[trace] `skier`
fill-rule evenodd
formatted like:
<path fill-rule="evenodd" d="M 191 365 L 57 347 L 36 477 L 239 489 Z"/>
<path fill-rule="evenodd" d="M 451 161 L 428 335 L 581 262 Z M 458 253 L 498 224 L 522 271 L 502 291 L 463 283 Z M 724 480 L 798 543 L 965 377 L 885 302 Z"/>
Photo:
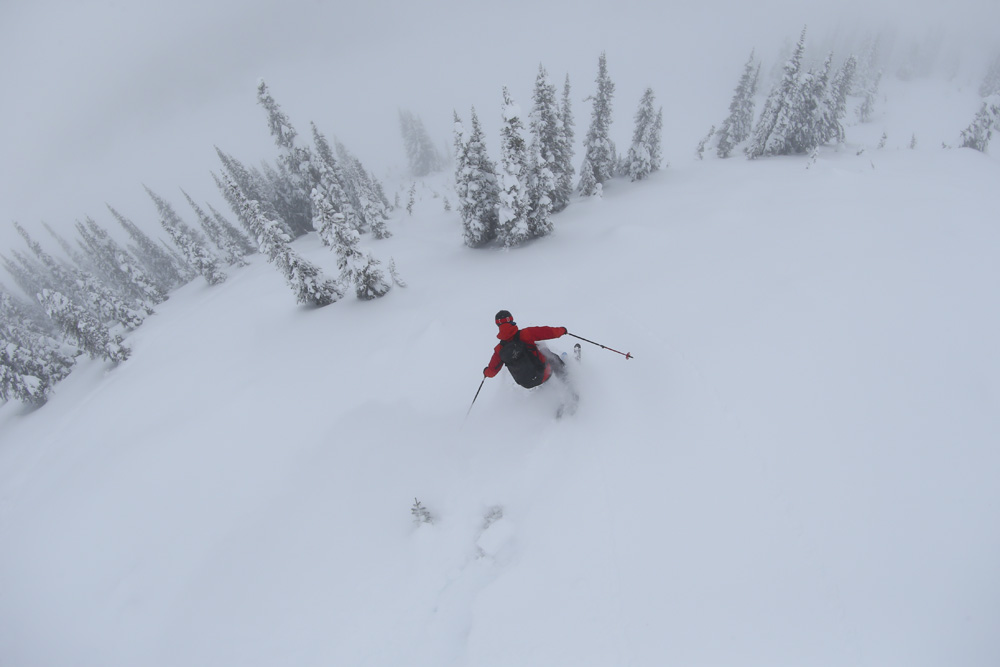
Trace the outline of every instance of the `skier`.
<path fill-rule="evenodd" d="M 489 364 L 483 371 L 485 377 L 490 378 L 495 377 L 505 365 L 516 383 L 525 388 L 533 388 L 547 381 L 553 372 L 562 377 L 564 373 L 564 362 L 559 356 L 536 344 L 539 341 L 558 338 L 567 334 L 567 329 L 563 327 L 536 326 L 519 329 L 509 311 L 501 309 L 494 318 L 499 329 L 497 337 L 501 342 L 496 346 Z"/>

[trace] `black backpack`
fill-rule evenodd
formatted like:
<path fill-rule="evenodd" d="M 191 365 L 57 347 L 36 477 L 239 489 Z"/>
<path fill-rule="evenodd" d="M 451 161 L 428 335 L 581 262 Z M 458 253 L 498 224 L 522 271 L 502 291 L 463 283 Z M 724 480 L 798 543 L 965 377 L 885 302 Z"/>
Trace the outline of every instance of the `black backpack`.
<path fill-rule="evenodd" d="M 529 345 L 520 340 L 520 331 L 510 339 L 502 342 L 499 354 L 500 358 L 507 367 L 516 383 L 525 388 L 531 388 L 539 385 L 543 382 L 546 364 L 539 354 L 532 351 Z"/>

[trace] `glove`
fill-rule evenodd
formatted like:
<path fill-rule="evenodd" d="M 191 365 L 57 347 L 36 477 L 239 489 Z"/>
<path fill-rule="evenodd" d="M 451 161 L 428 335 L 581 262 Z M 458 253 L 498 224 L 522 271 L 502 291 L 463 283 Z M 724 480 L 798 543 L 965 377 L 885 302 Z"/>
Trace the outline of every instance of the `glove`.
<path fill-rule="evenodd" d="M 566 327 L 562 327 L 562 332 L 561 336 L 566 335 L 568 334 L 568 330 Z"/>

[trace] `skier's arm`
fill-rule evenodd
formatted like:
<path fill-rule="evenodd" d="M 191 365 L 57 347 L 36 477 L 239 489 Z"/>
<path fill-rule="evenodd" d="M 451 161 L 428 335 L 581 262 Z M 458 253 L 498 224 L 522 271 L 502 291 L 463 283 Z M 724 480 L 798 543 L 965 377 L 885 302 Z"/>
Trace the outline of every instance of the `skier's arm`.
<path fill-rule="evenodd" d="M 490 378 L 495 377 L 503 367 L 503 362 L 500 358 L 499 353 L 499 346 L 497 346 L 488 365 L 484 370 L 484 376 Z"/>
<path fill-rule="evenodd" d="M 543 340 L 547 340 L 561 337 L 567 333 L 567 328 L 561 327 L 535 326 L 537 327 L 528 327 L 520 330 L 520 336 L 521 340 L 527 343 L 532 343 Z"/>

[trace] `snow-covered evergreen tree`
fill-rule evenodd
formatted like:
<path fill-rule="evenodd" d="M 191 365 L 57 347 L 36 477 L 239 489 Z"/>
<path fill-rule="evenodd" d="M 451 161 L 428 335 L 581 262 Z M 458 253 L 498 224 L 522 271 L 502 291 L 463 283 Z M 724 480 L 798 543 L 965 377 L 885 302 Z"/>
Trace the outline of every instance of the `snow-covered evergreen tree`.
<path fill-rule="evenodd" d="M 800 74 L 805 45 L 805 29 L 803 29 L 799 40 L 791 56 L 785 64 L 783 77 L 768 96 L 760 117 L 755 127 L 746 150 L 748 158 L 753 159 L 763 156 L 789 154 L 789 141 L 795 116 L 802 107 L 801 100 Z"/>
<path fill-rule="evenodd" d="M 807 153 L 825 142 L 828 136 L 835 136 L 837 125 L 832 101 L 829 94 L 829 75 L 832 65 L 832 54 L 830 54 L 821 69 L 808 71 L 801 79 L 797 108 L 791 118 L 791 125 L 787 134 L 785 153 L 797 154 Z"/>
<path fill-rule="evenodd" d="M 402 135 L 410 169 L 412 175 L 419 178 L 441 170 L 445 166 L 445 161 L 431 140 L 420 117 L 404 109 L 399 109 L 399 116 Z"/>
<path fill-rule="evenodd" d="M 659 129 L 662 125 L 662 107 L 658 112 L 654 110 L 655 98 L 652 88 L 647 88 L 641 99 L 636 113 L 632 144 L 628 152 L 627 159 L 626 173 L 632 181 L 645 179 L 651 173 L 658 170 L 660 166 L 658 159 L 660 142 Z"/>
<path fill-rule="evenodd" d="M 416 201 L 416 183 L 412 182 L 410 187 L 408 191 L 406 209 L 408 214 L 412 215 L 414 206 Z"/>
<path fill-rule="evenodd" d="M 581 192 L 592 196 L 602 197 L 603 193 L 602 184 L 597 181 L 596 174 L 589 160 L 585 159 L 580 169 L 580 181 L 579 188 Z"/>
<path fill-rule="evenodd" d="M 871 78 L 868 85 L 863 92 L 864 100 L 857 111 L 859 121 L 863 123 L 870 121 L 874 112 L 875 103 L 877 99 L 878 89 L 881 79 L 882 73 L 878 72 L 875 76 Z"/>
<path fill-rule="evenodd" d="M 500 191 L 499 195 L 500 205 L 498 213 L 497 237 L 504 249 L 519 245 L 531 237 L 528 221 L 529 208 L 527 186 L 528 167 L 527 160 L 527 149 L 520 109 L 511 99 L 508 89 L 503 87 L 503 97 L 501 139 L 501 158 L 497 174 Z"/>
<path fill-rule="evenodd" d="M 118 291 L 128 295 L 135 301 L 145 305 L 147 314 L 152 314 L 152 307 L 167 299 L 167 295 L 148 274 L 139 261 L 117 243 L 104 228 L 88 217 L 85 226 L 77 222 L 77 229 L 94 258 L 96 266 L 100 268 L 104 277 L 115 284 Z"/>
<path fill-rule="evenodd" d="M 161 246 L 156 243 L 130 220 L 108 204 L 108 209 L 119 224 L 126 230 L 134 244 L 131 248 L 131 252 L 137 257 L 156 286 L 165 294 L 194 278 L 195 274 L 185 272 Z"/>
<path fill-rule="evenodd" d="M 79 286 L 77 279 L 77 271 L 66 262 L 58 261 L 46 252 L 19 222 L 13 222 L 15 229 L 25 242 L 37 261 L 32 261 L 16 252 L 12 253 L 19 262 L 22 270 L 31 276 L 26 282 L 30 284 L 40 285 L 61 291 L 68 294 L 78 294 Z M 34 292 L 25 292 L 30 295 L 36 294 L 39 289 Z"/>
<path fill-rule="evenodd" d="M 857 59 L 852 54 L 838 70 L 833 79 L 830 86 L 830 95 L 833 117 L 833 123 L 829 134 L 825 137 L 825 141 L 834 141 L 841 144 L 844 140 L 845 133 L 842 121 L 846 117 L 847 109 L 847 98 L 852 86 L 857 67 Z"/>
<path fill-rule="evenodd" d="M 101 358 L 117 363 L 126 360 L 132 351 L 125 345 L 120 335 L 110 333 L 108 328 L 103 325 L 86 310 L 76 305 L 66 296 L 59 292 L 44 288 L 38 296 L 39 301 L 49 316 L 54 321 L 61 331 L 94 359 Z"/>
<path fill-rule="evenodd" d="M 183 222 L 170 204 L 147 187 L 145 187 L 147 193 L 153 201 L 157 208 L 161 225 L 171 238 L 181 253 L 187 265 L 205 278 L 209 285 L 220 284 L 226 280 L 227 274 L 219 268 L 219 260 L 207 246 L 202 236 Z"/>
<path fill-rule="evenodd" d="M 981 97 L 986 98 L 1000 93 L 1000 53 L 998 53 L 991 62 L 979 87 L 979 93 Z"/>
<path fill-rule="evenodd" d="M 365 253 L 364 260 L 355 276 L 355 293 L 358 299 L 365 300 L 372 300 L 384 296 L 392 288 L 392 283 L 381 266 L 381 262 L 373 257 L 371 253 Z"/>
<path fill-rule="evenodd" d="M 91 272 L 64 265 L 53 258 L 33 239 L 23 227 L 15 223 L 16 228 L 37 258 L 42 262 L 51 277 L 49 284 L 75 302 L 75 305 L 85 309 L 101 323 L 118 324 L 128 329 L 133 329 L 140 325 L 153 309 L 145 310 L 140 303 L 130 299 L 125 295 L 116 292 L 107 284 Z"/>
<path fill-rule="evenodd" d="M 222 255 L 224 261 L 231 266 L 242 267 L 247 266 L 248 262 L 244 259 L 245 253 L 244 248 L 223 229 L 215 218 L 211 217 L 182 189 L 182 193 L 194 212 L 202 229 Z"/>
<path fill-rule="evenodd" d="M 466 131 L 465 126 L 457 112 L 453 110 L 453 152 L 454 174 L 454 189 L 458 202 L 458 211 L 464 223 L 467 218 L 468 207 L 466 200 L 469 189 L 468 152 Z"/>
<path fill-rule="evenodd" d="M 328 141 L 315 124 L 311 124 L 315 148 L 318 159 L 312 164 L 318 173 L 316 178 L 317 184 L 316 188 L 328 204 L 332 211 L 342 213 L 350 226 L 355 229 L 361 229 L 364 225 L 348 192 L 349 188 L 348 177 L 335 156 L 333 150 Z M 314 209 L 314 227 L 318 230 L 316 213 Z M 316 205 L 315 198 L 312 204 Z"/>
<path fill-rule="evenodd" d="M 970 126 L 961 133 L 961 146 L 972 148 L 981 152 L 985 152 L 992 137 L 993 130 L 1000 130 L 1000 93 L 986 99 Z"/>
<path fill-rule="evenodd" d="M 228 239 L 240 249 L 241 255 L 245 257 L 257 252 L 255 245 L 251 242 L 247 236 L 234 225 L 209 203 L 208 207 L 217 226 Z"/>
<path fill-rule="evenodd" d="M 543 157 L 540 152 L 540 144 L 533 140 L 530 150 L 530 163 L 527 193 L 528 206 L 527 219 L 529 233 L 532 238 L 545 236 L 551 233 L 553 229 L 551 218 L 553 203 L 552 197 L 556 186 L 556 180 L 552 170 L 552 164 Z"/>
<path fill-rule="evenodd" d="M 584 143 L 584 161 L 590 165 L 590 174 L 585 174 L 582 167 L 581 171 L 580 192 L 587 197 L 600 193 L 592 185 L 585 189 L 584 185 L 592 181 L 602 185 L 614 175 L 617 158 L 614 145 L 610 138 L 610 128 L 612 120 L 612 103 L 615 87 L 608 73 L 606 61 L 606 54 L 602 52 L 600 57 L 597 79 L 597 93 L 592 97 L 593 103 L 590 125 Z"/>
<path fill-rule="evenodd" d="M 713 125 L 705 136 L 698 143 L 695 153 L 699 160 L 702 160 L 704 156 L 704 152 L 711 142 L 717 135 L 716 127 Z"/>
<path fill-rule="evenodd" d="M 352 203 L 361 223 L 360 231 L 370 231 L 378 239 L 388 238 L 391 234 L 386 225 L 389 215 L 389 207 L 385 200 L 384 193 L 378 180 L 367 171 L 359 159 L 352 154 L 342 143 L 336 141 L 336 149 L 340 164 L 345 175 L 345 190 Z"/>
<path fill-rule="evenodd" d="M 275 189 L 276 185 L 257 169 L 247 168 L 239 160 L 216 147 L 215 150 L 226 173 L 245 195 L 249 199 L 259 201 L 266 215 L 281 222 L 289 236 L 293 237 L 297 234 L 284 223 L 279 208 L 285 209 L 286 215 L 288 206 L 287 195 L 281 196 Z M 213 172 L 212 176 L 219 190 L 242 226 L 249 234 L 249 222 L 242 218 L 243 212 L 239 203 L 233 197 L 232 192 L 218 175 Z M 256 248 L 256 244 L 251 242 L 252 247 Z"/>
<path fill-rule="evenodd" d="M 729 114 L 720 127 L 716 134 L 717 140 L 716 151 L 719 158 L 728 158 L 737 146 L 747 140 L 750 136 L 753 124 L 754 110 L 760 71 L 760 64 L 755 62 L 755 55 L 752 50 L 736 88 L 729 107 Z"/>
<path fill-rule="evenodd" d="M 561 103 L 559 107 L 560 127 L 561 131 L 559 148 L 555 156 L 556 168 L 556 193 L 553 204 L 553 212 L 559 212 L 568 206 L 574 189 L 573 182 L 575 171 L 572 164 L 574 151 L 574 121 L 571 103 L 571 89 L 569 75 L 566 74 Z"/>
<path fill-rule="evenodd" d="M 75 248 L 62 236 L 53 230 L 47 223 L 43 222 L 42 225 L 46 230 L 57 242 L 65 254 L 79 267 L 89 270 L 94 270 L 93 261 L 89 255 L 91 248 L 83 247 L 89 253 L 86 255 Z"/>
<path fill-rule="evenodd" d="M 32 298 L 50 285 L 51 276 L 41 264 L 30 259 L 15 250 L 11 250 L 14 259 L 2 256 L 4 267 L 14 280 L 15 284 L 20 287 L 24 294 Z"/>
<path fill-rule="evenodd" d="M 252 237 L 257 241 L 259 250 L 284 276 L 289 286 L 295 294 L 298 303 L 325 306 L 340 299 L 344 294 L 335 281 L 326 279 L 320 269 L 297 254 L 290 245 L 291 239 L 279 222 L 270 218 L 257 200 L 248 200 L 233 181 L 223 174 L 226 186 L 232 190 L 234 198 L 244 211 L 244 216 L 250 223 Z"/>
<path fill-rule="evenodd" d="M 323 209 L 320 215 L 323 225 L 320 236 L 324 244 L 332 248 L 337 255 L 340 286 L 342 293 L 347 286 L 354 285 L 356 296 L 363 300 L 369 300 L 383 296 L 388 292 L 392 284 L 380 267 L 380 262 L 369 253 L 363 253 L 359 247 L 361 236 L 347 221 L 343 213 L 335 212 L 329 202 L 318 198 L 315 204 Z"/>
<path fill-rule="evenodd" d="M 529 124 L 532 146 L 530 150 L 533 193 L 530 204 L 535 213 L 541 227 L 551 226 L 548 220 L 549 213 L 555 209 L 560 196 L 558 185 L 560 171 L 569 163 L 565 151 L 567 150 L 555 85 L 550 83 L 544 67 L 540 64 L 533 94 L 533 106 L 529 118 Z M 539 204 L 543 197 L 548 201 L 543 204 Z M 560 206 L 564 209 L 568 200 Z M 545 235 L 536 233 L 535 236 Z"/>
<path fill-rule="evenodd" d="M 276 144 L 283 151 L 278 161 L 279 170 L 272 174 L 272 184 L 276 190 L 283 193 L 281 200 L 285 205 L 279 207 L 275 204 L 286 223 L 296 236 L 312 230 L 312 217 L 310 193 L 316 184 L 312 181 L 309 168 L 312 157 L 309 148 L 296 145 L 297 133 L 286 114 L 282 110 L 271 94 L 264 80 L 259 80 L 257 90 L 258 102 L 268 113 L 268 126 Z"/>
<path fill-rule="evenodd" d="M 496 165 L 488 156 L 483 131 L 474 108 L 472 108 L 470 121 L 472 129 L 465 144 L 464 196 L 460 195 L 460 212 L 462 216 L 464 241 L 467 246 L 474 248 L 482 247 L 497 237 L 498 218 L 500 203 L 500 193 Z"/>
<path fill-rule="evenodd" d="M 35 325 L 31 313 L 31 307 L 0 288 L 0 400 L 12 399 L 36 406 L 45 403 L 53 386 L 69 374 L 75 362 L 72 352 L 47 335 L 45 331 Z"/>

